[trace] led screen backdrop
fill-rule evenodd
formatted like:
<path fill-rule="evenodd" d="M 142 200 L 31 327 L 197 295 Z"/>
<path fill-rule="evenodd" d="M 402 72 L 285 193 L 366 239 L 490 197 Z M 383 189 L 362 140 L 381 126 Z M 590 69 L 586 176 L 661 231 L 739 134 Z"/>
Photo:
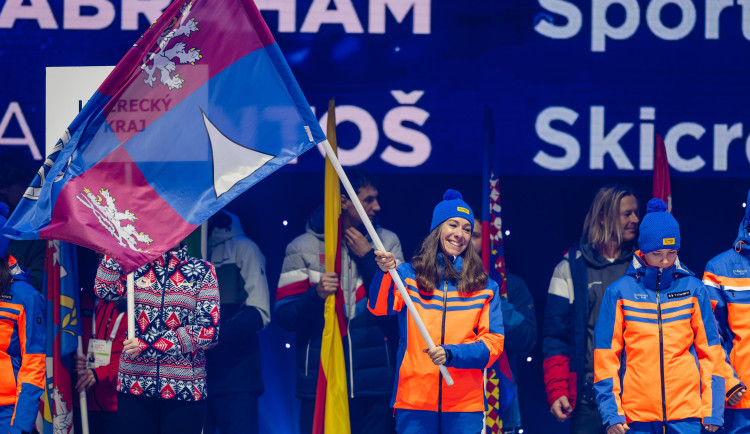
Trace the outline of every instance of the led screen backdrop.
<path fill-rule="evenodd" d="M 480 169 L 483 106 L 489 106 L 494 114 L 501 171 L 505 174 L 637 176 L 651 174 L 654 133 L 663 135 L 675 176 L 737 177 L 750 175 L 750 119 L 748 115 L 750 64 L 750 1 L 650 0 L 608 0 L 574 1 L 554 0 L 455 1 L 405 0 L 261 0 L 257 2 L 308 99 L 325 126 L 327 99 L 336 97 L 341 159 L 345 165 L 361 164 L 378 173 L 477 173 Z M 25 146 L 40 160 L 45 148 L 45 111 L 56 107 L 45 107 L 45 67 L 114 65 L 169 2 L 165 0 L 5 0 L 0 3 L 0 146 Z M 318 171 L 322 158 L 312 150 L 287 170 Z M 271 109 L 256 116 L 274 117 Z"/>

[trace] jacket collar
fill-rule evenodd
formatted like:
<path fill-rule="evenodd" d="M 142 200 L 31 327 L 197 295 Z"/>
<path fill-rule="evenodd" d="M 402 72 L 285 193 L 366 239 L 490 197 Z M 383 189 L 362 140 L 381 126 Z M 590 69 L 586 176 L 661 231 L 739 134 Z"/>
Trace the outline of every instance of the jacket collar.
<path fill-rule="evenodd" d="M 166 267 L 170 268 L 186 262 L 189 256 L 187 246 L 185 243 L 181 243 L 179 250 L 170 250 L 166 252 L 161 256 L 154 261 L 155 264 L 161 267 Z"/>
<path fill-rule="evenodd" d="M 745 209 L 745 215 L 739 226 L 738 235 L 734 243 L 733 247 L 735 251 L 746 256 L 750 256 L 750 191 L 748 191 L 748 196 Z"/>
<path fill-rule="evenodd" d="M 437 258 L 441 268 L 444 268 L 445 262 L 444 258 L 448 258 L 451 262 L 453 266 L 456 270 L 460 272 L 462 268 L 463 258 L 460 256 L 451 256 L 445 255 L 441 253 L 437 253 Z"/>
<path fill-rule="evenodd" d="M 667 290 L 675 279 L 686 276 L 694 276 L 694 273 L 688 269 L 676 258 L 674 264 L 670 267 L 665 269 L 649 266 L 645 263 L 645 256 L 639 249 L 634 255 L 630 266 L 626 274 L 635 278 L 645 286 L 652 290 L 657 290 L 657 279 L 659 283 L 658 290 Z"/>
<path fill-rule="evenodd" d="M 28 270 L 22 267 L 12 255 L 8 255 L 7 261 L 10 269 L 11 279 L 15 281 L 23 281 L 28 282 L 30 278 L 30 274 Z"/>

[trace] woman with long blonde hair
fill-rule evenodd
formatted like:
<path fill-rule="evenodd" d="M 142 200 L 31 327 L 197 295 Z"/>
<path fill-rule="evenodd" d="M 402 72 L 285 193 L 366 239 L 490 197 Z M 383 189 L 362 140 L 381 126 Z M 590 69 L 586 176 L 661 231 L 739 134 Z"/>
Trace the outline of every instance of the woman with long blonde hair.
<path fill-rule="evenodd" d="M 542 333 L 543 368 L 546 393 L 551 413 L 561 422 L 571 418 L 571 434 L 604 433 L 601 417 L 597 408 L 594 387 L 594 331 L 603 295 L 607 287 L 626 273 L 634 252 L 639 220 L 638 201 L 632 188 L 623 185 L 613 184 L 600 188 L 595 195 L 585 219 L 580 243 L 570 249 L 554 270 L 549 288 Z"/>

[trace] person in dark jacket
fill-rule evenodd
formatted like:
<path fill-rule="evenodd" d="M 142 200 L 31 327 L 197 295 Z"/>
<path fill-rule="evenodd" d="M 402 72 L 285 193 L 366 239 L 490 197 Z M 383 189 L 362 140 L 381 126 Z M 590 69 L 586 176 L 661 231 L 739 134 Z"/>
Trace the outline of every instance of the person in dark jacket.
<path fill-rule="evenodd" d="M 546 393 L 551 413 L 561 422 L 572 418 L 570 432 L 575 434 L 604 433 L 602 420 L 597 408 L 594 387 L 594 331 L 602 298 L 607 287 L 626 273 L 634 252 L 639 220 L 638 202 L 632 188 L 621 185 L 607 185 L 598 190 L 586 216 L 580 245 L 572 247 L 555 269 L 549 287 L 542 334 L 543 369 Z"/>
<path fill-rule="evenodd" d="M 503 323 L 505 334 L 504 350 L 507 354 L 514 382 L 515 394 L 508 407 L 502 415 L 502 427 L 503 433 L 514 433 L 522 430 L 521 412 L 519 406 L 517 367 L 519 357 L 530 353 L 534 348 L 537 341 L 537 324 L 533 298 L 525 281 L 517 275 L 506 273 L 506 297 L 501 297 Z M 474 248 L 481 256 L 483 235 L 481 222 L 475 218 L 471 241 Z M 494 276 L 492 271 L 490 275 L 501 288 L 500 276 Z"/>
<path fill-rule="evenodd" d="M 244 234 L 238 217 L 222 209 L 208 220 L 210 261 L 216 269 L 219 286 L 222 319 L 220 323 L 221 337 L 217 345 L 206 351 L 207 384 L 209 392 L 204 434 L 257 433 L 259 429 L 258 400 L 264 389 L 261 367 L 260 348 L 257 333 L 270 322 L 270 300 L 265 268 L 265 258 L 258 246 Z"/>
<path fill-rule="evenodd" d="M 11 147 L 0 153 L 0 202 L 6 203 L 12 213 L 33 179 L 40 165 L 33 161 L 28 150 Z M 19 240 L 11 239 L 8 251 L 28 271 L 30 284 L 41 293 L 47 293 L 43 288 L 44 268 L 46 245 L 46 240 Z"/>
<path fill-rule="evenodd" d="M 324 323 L 324 304 L 327 297 L 335 293 L 339 280 L 344 297 L 345 323 L 348 331 L 343 347 L 346 366 L 350 421 L 352 433 L 385 433 L 394 431 L 392 411 L 389 407 L 395 370 L 395 353 L 398 340 L 395 318 L 376 318 L 366 308 L 369 286 L 376 271 L 373 246 L 350 199 L 342 193 L 341 218 L 341 276 L 325 272 L 323 220 L 323 208 L 319 207 L 309 220 L 305 233 L 297 237 L 287 246 L 276 296 L 275 318 L 282 328 L 296 333 L 297 359 L 297 397 L 301 400 L 300 433 L 311 433 L 314 412 L 322 334 Z M 372 178 L 365 171 L 349 169 L 349 178 L 368 216 L 373 221 L 380 210 L 377 188 Z M 393 253 L 399 261 L 404 261 L 399 238 L 392 232 L 377 226 L 376 230 L 386 248 Z"/>

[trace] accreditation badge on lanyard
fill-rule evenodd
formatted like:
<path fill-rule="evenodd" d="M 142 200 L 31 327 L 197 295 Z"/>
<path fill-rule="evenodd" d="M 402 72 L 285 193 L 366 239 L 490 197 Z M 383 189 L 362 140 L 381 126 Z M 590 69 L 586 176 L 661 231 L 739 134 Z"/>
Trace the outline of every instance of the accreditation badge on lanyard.
<path fill-rule="evenodd" d="M 87 362 L 86 367 L 90 369 L 94 369 L 108 365 L 110 361 L 112 345 L 111 341 L 91 338 L 89 341 Z"/>
<path fill-rule="evenodd" d="M 118 316 L 110 334 L 109 339 L 105 340 L 93 338 L 89 339 L 86 368 L 95 369 L 101 367 L 106 366 L 110 363 L 112 347 L 112 343 L 114 339 L 124 313 L 121 312 Z M 92 336 L 95 336 L 96 330 L 96 314 L 92 319 Z"/>

